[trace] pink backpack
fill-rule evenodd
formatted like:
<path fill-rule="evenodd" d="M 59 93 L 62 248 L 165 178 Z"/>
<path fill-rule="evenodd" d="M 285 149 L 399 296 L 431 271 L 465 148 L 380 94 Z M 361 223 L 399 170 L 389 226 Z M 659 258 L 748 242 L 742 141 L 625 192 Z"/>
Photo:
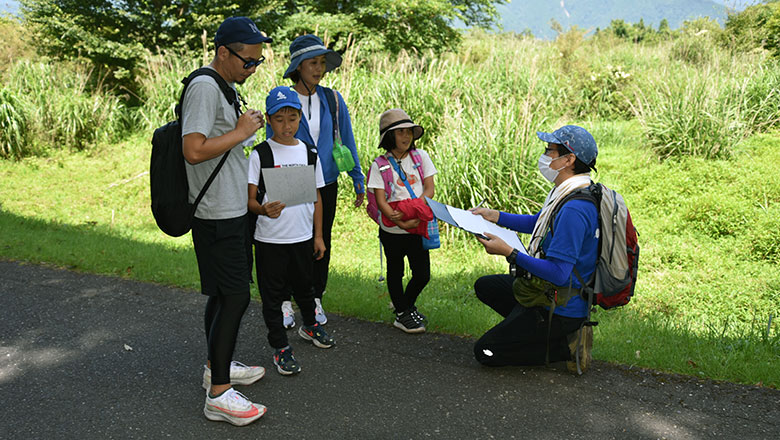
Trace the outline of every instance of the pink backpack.
<path fill-rule="evenodd" d="M 377 165 L 383 179 L 386 199 L 389 199 L 392 192 L 392 167 L 385 155 L 379 155 L 374 161 Z M 366 206 L 366 210 L 370 218 L 379 224 L 380 211 L 377 204 L 375 195 L 373 189 L 367 189 L 367 196 L 368 202 Z M 413 148 L 410 152 L 415 168 L 418 170 L 421 180 L 424 181 L 424 175 L 421 156 L 417 150 Z M 370 166 L 368 172 L 366 181 L 370 182 L 371 168 Z"/>

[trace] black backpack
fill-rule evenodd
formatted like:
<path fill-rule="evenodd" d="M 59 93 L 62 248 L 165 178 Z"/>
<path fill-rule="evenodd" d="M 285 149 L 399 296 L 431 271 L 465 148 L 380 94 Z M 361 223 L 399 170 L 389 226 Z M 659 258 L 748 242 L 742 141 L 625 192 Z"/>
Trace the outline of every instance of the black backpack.
<path fill-rule="evenodd" d="M 206 182 L 193 203 L 189 203 L 189 189 L 182 148 L 181 109 L 187 86 L 197 76 L 208 75 L 216 81 L 228 102 L 235 108 L 236 115 L 240 116 L 240 98 L 217 72 L 209 68 L 199 68 L 182 81 L 183 87 L 178 104 L 175 109 L 177 119 L 156 129 L 153 134 L 150 170 L 151 209 L 159 229 L 168 235 L 176 237 L 186 234 L 191 228 L 192 221 L 197 206 L 226 160 L 231 150 L 224 153 L 221 160 Z"/>

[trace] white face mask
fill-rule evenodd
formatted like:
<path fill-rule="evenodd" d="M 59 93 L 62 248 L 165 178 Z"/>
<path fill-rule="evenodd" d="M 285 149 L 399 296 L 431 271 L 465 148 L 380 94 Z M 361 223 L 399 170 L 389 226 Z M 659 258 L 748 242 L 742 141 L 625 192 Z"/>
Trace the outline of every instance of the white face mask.
<path fill-rule="evenodd" d="M 565 167 L 565 165 L 558 169 L 553 169 L 549 167 L 552 161 L 559 158 L 554 159 L 549 156 L 543 153 L 538 160 L 538 168 L 543 177 L 552 183 L 554 183 L 559 173 L 559 171 Z M 559 156 L 560 158 L 565 156 Z"/>

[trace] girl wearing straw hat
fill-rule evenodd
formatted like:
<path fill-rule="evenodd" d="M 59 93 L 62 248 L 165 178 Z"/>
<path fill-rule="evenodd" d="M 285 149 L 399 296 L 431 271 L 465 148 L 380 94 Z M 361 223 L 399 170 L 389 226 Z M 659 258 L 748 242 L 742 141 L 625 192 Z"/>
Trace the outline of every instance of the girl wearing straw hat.
<path fill-rule="evenodd" d="M 314 35 L 303 35 L 296 38 L 290 46 L 291 61 L 283 77 L 291 79 L 294 83 L 293 89 L 298 93 L 302 106 L 303 117 L 295 137 L 317 147 L 326 186 L 321 189 L 323 204 L 323 238 L 327 249 L 323 258 L 314 263 L 314 285 L 316 308 L 316 321 L 324 325 L 327 321 L 321 301 L 326 288 L 331 250 L 331 232 L 335 217 L 338 194 L 338 178 L 340 171 L 346 171 L 351 178 L 356 196 L 354 204 L 357 208 L 363 203 L 365 191 L 364 178 L 359 162 L 348 108 L 340 93 L 319 85 L 325 74 L 340 66 L 343 60 L 338 53 L 325 47 L 321 39 Z M 290 328 L 295 325 L 292 305 L 288 298 L 282 305 L 285 327 Z M 350 165 L 335 162 L 334 153 L 339 157 L 343 157 Z M 273 132 L 267 124 L 266 129 L 268 138 L 273 137 Z M 340 152 L 346 156 L 338 156 Z"/>
<path fill-rule="evenodd" d="M 408 231 L 418 229 L 421 225 L 420 217 L 412 217 L 401 211 L 400 204 L 412 200 L 423 203 L 421 208 L 430 211 L 424 201 L 426 197 L 434 197 L 434 176 L 437 171 L 427 153 L 415 148 L 415 141 L 421 137 L 424 131 L 422 127 L 414 123 L 405 111 L 393 108 L 384 112 L 379 118 L 380 138 L 379 147 L 387 151 L 374 161 L 370 168 L 368 187 L 373 193 L 382 218 L 379 222 L 379 236 L 387 262 L 386 280 L 396 316 L 393 325 L 406 333 L 420 333 L 425 331 L 424 321 L 425 317 L 418 312 L 415 303 L 419 295 L 430 280 L 430 262 L 429 251 L 423 247 L 423 236 Z M 382 157 L 382 163 L 391 163 L 392 180 L 387 188 L 379 162 Z M 412 275 L 404 290 L 403 285 L 404 257 L 408 259 Z M 413 154 L 419 156 L 415 161 Z"/>

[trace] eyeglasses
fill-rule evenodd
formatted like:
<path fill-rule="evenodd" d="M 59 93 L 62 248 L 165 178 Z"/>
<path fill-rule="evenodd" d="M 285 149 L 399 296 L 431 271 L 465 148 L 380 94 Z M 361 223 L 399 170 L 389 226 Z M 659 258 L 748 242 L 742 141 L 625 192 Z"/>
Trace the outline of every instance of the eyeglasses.
<path fill-rule="evenodd" d="M 261 64 L 265 61 L 265 58 L 262 54 L 259 59 L 255 60 L 248 60 L 244 58 L 233 50 L 228 46 L 224 46 L 229 52 L 238 58 L 244 63 L 243 68 L 246 69 L 250 69 L 257 66 Z"/>

